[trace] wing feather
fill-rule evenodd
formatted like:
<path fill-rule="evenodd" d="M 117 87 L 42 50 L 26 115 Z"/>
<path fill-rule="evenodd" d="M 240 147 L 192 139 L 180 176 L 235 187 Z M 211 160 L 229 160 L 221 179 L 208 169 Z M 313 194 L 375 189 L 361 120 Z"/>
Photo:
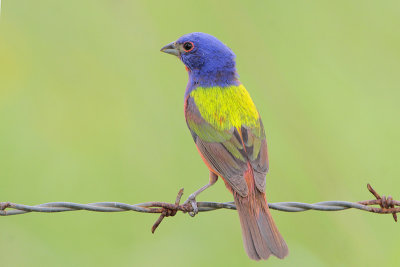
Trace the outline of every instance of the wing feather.
<path fill-rule="evenodd" d="M 187 123 L 197 147 L 207 165 L 216 173 L 224 178 L 227 183 L 238 193 L 243 197 L 247 196 L 249 190 L 245 179 L 244 174 L 248 168 L 249 161 L 253 169 L 255 184 L 259 191 L 265 192 L 265 177 L 268 170 L 268 161 L 266 140 L 263 125 L 260 118 L 258 124 L 252 127 L 242 125 L 240 129 L 233 127 L 227 130 L 222 130 L 212 125 L 203 119 L 193 99 L 189 96 L 186 101 L 185 115 Z"/>

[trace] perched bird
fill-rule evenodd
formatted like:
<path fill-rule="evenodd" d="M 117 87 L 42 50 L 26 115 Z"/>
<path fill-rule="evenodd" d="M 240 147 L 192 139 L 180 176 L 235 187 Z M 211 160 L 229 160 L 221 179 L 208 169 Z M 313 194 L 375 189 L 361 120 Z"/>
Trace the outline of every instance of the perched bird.
<path fill-rule="evenodd" d="M 265 195 L 266 177 L 268 170 L 268 159 L 266 138 L 263 125 L 259 114 L 248 92 L 238 79 L 238 75 L 236 70 L 235 55 L 232 50 L 216 38 L 208 34 L 197 32 L 183 35 L 177 40 L 163 47 L 161 51 L 178 57 L 184 64 L 189 75 L 189 79 L 184 98 L 184 108 L 186 121 L 199 153 L 209 170 L 209 183 L 190 195 L 186 203 L 190 202 L 194 210 L 194 214 L 198 211 L 195 199 L 197 195 L 212 185 L 221 177 L 233 195 L 241 223 L 243 241 L 245 249 L 249 257 L 254 260 L 267 259 L 272 254 L 281 259 L 288 255 L 288 249 L 286 243 L 277 228 L 270 213 Z"/>

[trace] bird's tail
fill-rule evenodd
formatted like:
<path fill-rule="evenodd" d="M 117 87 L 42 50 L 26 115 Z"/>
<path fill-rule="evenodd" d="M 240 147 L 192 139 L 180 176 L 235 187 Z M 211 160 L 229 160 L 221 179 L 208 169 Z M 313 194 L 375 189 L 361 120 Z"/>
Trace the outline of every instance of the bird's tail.
<path fill-rule="evenodd" d="M 233 193 L 235 202 L 239 216 L 242 230 L 242 234 L 244 246 L 247 253 L 250 258 L 256 260 L 266 260 L 272 254 L 281 259 L 288 255 L 288 248 L 284 240 L 276 226 L 270 213 L 264 192 L 263 194 L 256 189 L 247 195 L 249 196 L 243 197 L 235 192 Z"/>

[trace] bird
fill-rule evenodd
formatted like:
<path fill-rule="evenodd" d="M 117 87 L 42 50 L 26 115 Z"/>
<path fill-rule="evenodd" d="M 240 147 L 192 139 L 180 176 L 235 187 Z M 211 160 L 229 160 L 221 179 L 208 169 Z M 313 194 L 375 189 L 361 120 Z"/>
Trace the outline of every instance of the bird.
<path fill-rule="evenodd" d="M 273 219 L 269 210 L 265 193 L 266 183 L 266 177 L 269 167 L 266 137 L 264 127 L 258 111 L 252 99 L 244 86 L 240 81 L 236 68 L 236 56 L 230 48 L 218 39 L 210 34 L 199 32 L 194 32 L 182 36 L 175 41 L 164 46 L 160 51 L 178 57 L 184 64 L 189 77 L 184 96 L 184 110 L 186 122 L 201 158 L 209 170 L 209 182 L 189 196 L 185 203 L 190 203 L 193 208 L 192 217 L 198 212 L 196 197 L 202 192 L 217 182 L 219 176 L 232 194 L 239 216 L 244 247 L 249 258 L 255 260 L 267 260 L 271 254 L 281 259 L 288 255 L 288 248 Z"/>

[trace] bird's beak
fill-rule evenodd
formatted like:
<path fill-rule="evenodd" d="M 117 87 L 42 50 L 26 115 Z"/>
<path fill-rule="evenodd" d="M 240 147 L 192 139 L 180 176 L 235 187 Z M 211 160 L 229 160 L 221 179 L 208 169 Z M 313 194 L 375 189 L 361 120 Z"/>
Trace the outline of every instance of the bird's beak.
<path fill-rule="evenodd" d="M 176 47 L 174 42 L 173 42 L 169 44 L 168 44 L 163 47 L 162 47 L 160 51 L 166 53 L 174 55 L 179 57 L 179 53 L 180 55 L 178 48 Z"/>

